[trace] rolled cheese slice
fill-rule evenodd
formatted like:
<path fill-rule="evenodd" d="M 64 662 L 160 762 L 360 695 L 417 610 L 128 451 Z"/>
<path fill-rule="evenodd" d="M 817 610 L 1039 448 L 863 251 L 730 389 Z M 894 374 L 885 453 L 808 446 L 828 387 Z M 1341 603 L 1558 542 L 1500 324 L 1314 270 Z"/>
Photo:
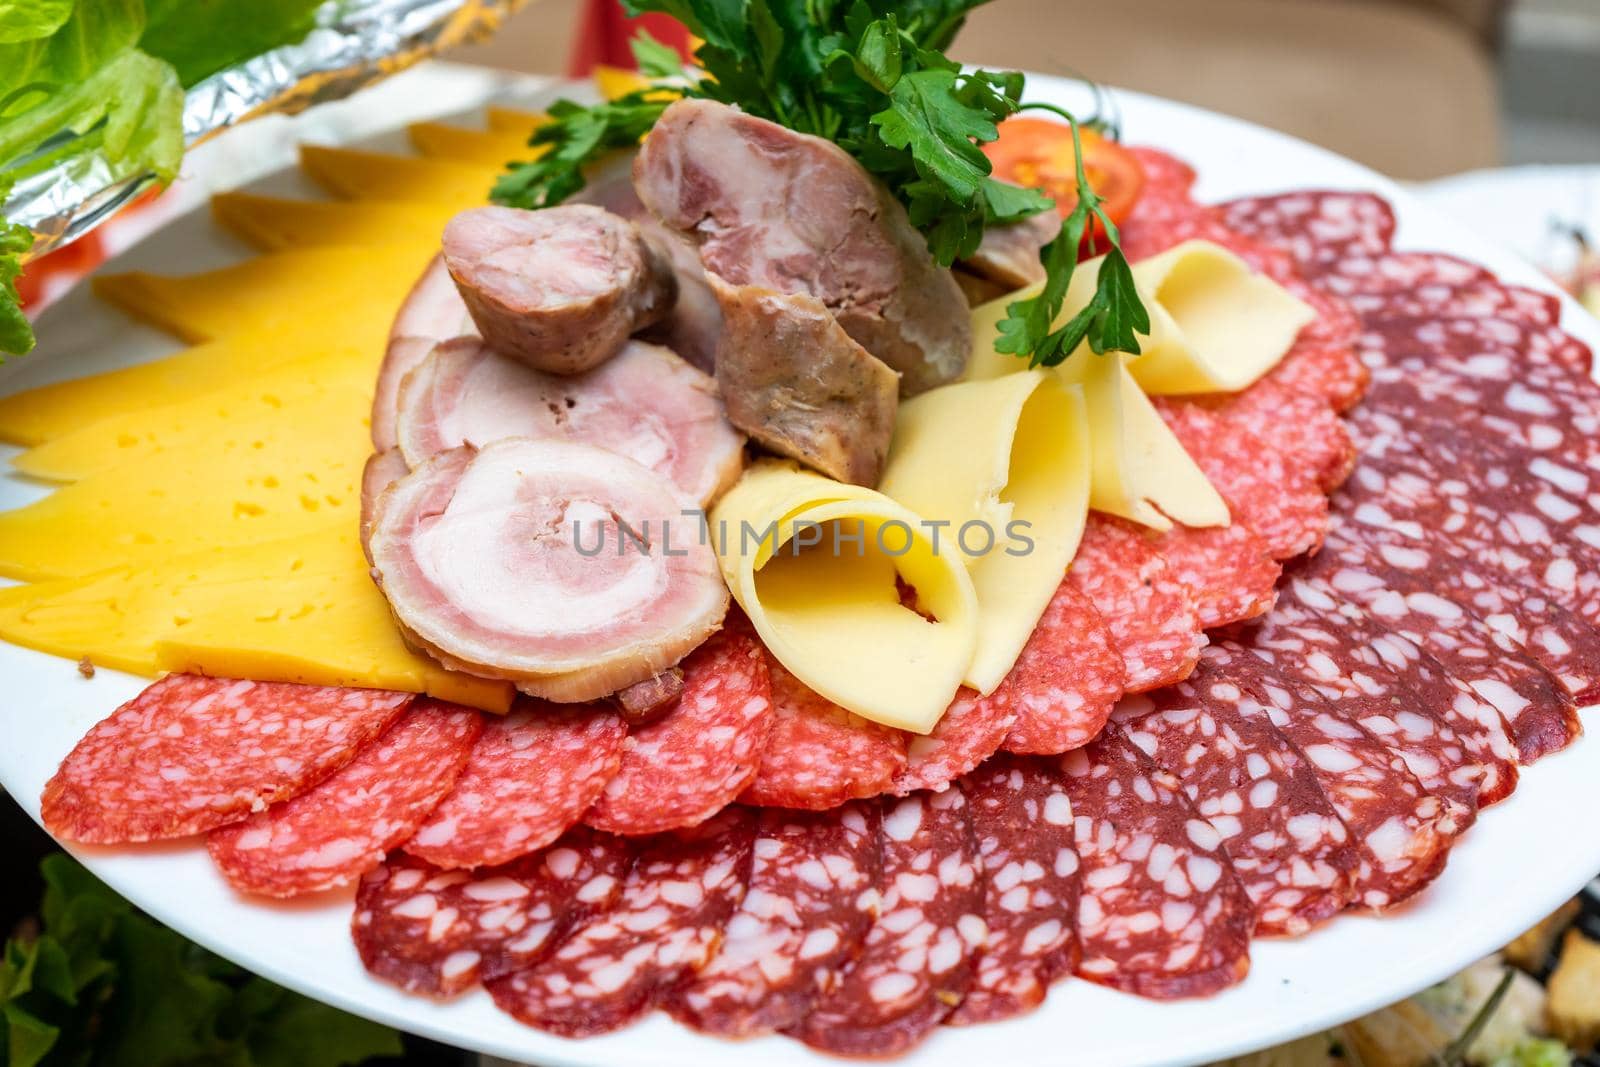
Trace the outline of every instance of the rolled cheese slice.
<path fill-rule="evenodd" d="M 1151 333 L 1139 336 L 1141 353 L 1127 357 L 1135 379 L 1148 394 L 1157 395 L 1239 391 L 1254 382 L 1283 359 L 1300 330 L 1316 316 L 1312 309 L 1267 276 L 1254 272 L 1241 258 L 1211 242 L 1192 240 L 1131 266 L 1135 283 L 1151 319 Z M 1010 304 L 1038 294 L 1037 284 L 981 305 L 972 311 L 974 350 L 968 363 L 967 380 L 993 378 L 1027 368 L 1027 359 L 996 352 L 993 345 Z M 1060 326 L 1085 306 L 1095 293 L 1102 257 L 1079 263 L 1056 324 Z"/>
<path fill-rule="evenodd" d="M 966 382 L 939 388 L 903 403 L 880 491 L 930 521 L 945 523 L 942 549 L 967 563 L 977 597 L 979 628 L 977 646 L 964 681 L 982 694 L 990 693 L 1011 669 L 1076 552 L 1089 508 L 1090 426 L 1081 389 L 1048 372 L 1035 370 L 985 382 Z"/>
<path fill-rule="evenodd" d="M 710 513 L 710 531 L 726 581 L 769 649 L 790 672 L 823 697 L 863 717 L 923 735 L 931 730 L 945 712 L 967 672 L 977 642 L 978 602 L 969 573 L 958 556 L 935 547 L 922 517 L 874 490 L 832 480 L 783 461 L 767 460 L 755 464 Z M 915 607 L 906 604 L 901 583 L 915 589 Z"/>
<path fill-rule="evenodd" d="M 738 476 L 743 467 L 745 439 L 728 420 L 712 379 L 663 347 L 630 340 L 616 356 L 591 371 L 577 375 L 552 375 L 498 354 L 477 338 L 462 338 L 439 345 L 409 374 L 401 391 L 397 428 L 398 443 L 410 466 L 419 466 L 436 453 L 464 445 L 479 447 L 510 436 L 596 443 L 669 477 L 688 498 L 704 504 L 720 495 Z"/>
<path fill-rule="evenodd" d="M 510 438 L 474 450 L 468 446 L 438 454 L 388 488 L 378 504 L 369 536 L 373 571 L 397 620 L 416 645 L 446 666 L 483 677 L 504 679 L 543 695 L 554 687 L 570 700 L 594 699 L 654 676 L 674 664 L 719 627 L 729 598 L 694 509 L 665 477 L 613 452 L 572 442 Z"/>

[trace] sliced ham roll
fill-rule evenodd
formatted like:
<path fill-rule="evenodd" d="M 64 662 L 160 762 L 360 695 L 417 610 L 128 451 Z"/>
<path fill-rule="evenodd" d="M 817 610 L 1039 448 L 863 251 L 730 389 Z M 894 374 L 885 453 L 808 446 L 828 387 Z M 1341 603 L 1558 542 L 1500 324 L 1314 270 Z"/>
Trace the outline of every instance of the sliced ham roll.
<path fill-rule="evenodd" d="M 712 275 L 712 286 L 723 308 L 723 327 L 716 360 L 716 377 L 731 422 L 766 447 L 840 481 L 873 487 L 881 475 L 893 432 L 898 402 L 898 375 L 849 336 L 821 302 L 809 296 L 785 294 L 755 286 L 733 286 Z"/>
<path fill-rule="evenodd" d="M 360 526 L 360 541 L 369 565 L 372 561 L 370 546 L 371 529 L 378 502 L 389 486 L 409 473 L 409 467 L 400 451 L 396 448 L 369 456 L 363 470 L 361 493 Z"/>
<path fill-rule="evenodd" d="M 744 438 L 731 426 L 712 380 L 663 347 L 630 340 L 617 356 L 583 375 L 550 375 L 498 354 L 480 340 L 463 338 L 441 344 L 408 376 L 401 392 L 397 437 L 407 463 L 416 468 L 433 455 L 464 444 L 479 447 L 507 437 L 568 440 L 600 445 L 669 477 L 689 499 L 706 505 L 736 480 L 743 466 Z"/>
<path fill-rule="evenodd" d="M 435 257 L 409 293 L 394 321 L 375 389 L 371 423 L 371 434 L 375 450 L 381 453 L 395 447 L 395 414 L 401 382 L 438 342 L 460 336 L 478 336 L 478 331 L 441 257 Z"/>
<path fill-rule="evenodd" d="M 677 287 L 671 266 L 644 241 L 635 225 L 592 204 L 574 204 L 534 211 L 497 207 L 473 208 L 454 217 L 444 230 L 444 260 L 478 329 L 496 351 L 552 374 L 574 374 L 589 370 L 615 355 L 630 335 L 664 318 L 674 303 Z"/>
<path fill-rule="evenodd" d="M 971 347 L 971 329 L 964 298 L 950 271 L 939 267 L 900 203 L 843 150 L 828 140 L 799 133 L 717 102 L 684 99 L 666 109 L 634 161 L 634 182 L 639 198 L 663 224 L 696 242 L 706 270 L 735 286 L 752 285 L 820 300 L 855 341 L 901 374 L 900 391 L 907 397 L 955 379 L 962 372 Z"/>
<path fill-rule="evenodd" d="M 438 454 L 388 488 L 378 502 L 370 537 L 373 570 L 396 619 L 415 645 L 448 667 L 488 678 L 508 679 L 530 694 L 568 702 L 599 698 L 658 675 L 704 641 L 720 624 L 730 600 L 714 555 L 689 510 L 691 504 L 666 477 L 614 453 L 588 444 L 511 437 L 477 449 L 466 446 Z"/>

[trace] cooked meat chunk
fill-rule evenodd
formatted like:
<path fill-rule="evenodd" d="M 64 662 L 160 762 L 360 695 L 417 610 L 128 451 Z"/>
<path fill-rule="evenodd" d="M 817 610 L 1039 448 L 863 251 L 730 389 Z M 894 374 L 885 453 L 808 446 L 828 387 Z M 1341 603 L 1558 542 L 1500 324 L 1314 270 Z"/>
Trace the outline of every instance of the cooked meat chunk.
<path fill-rule="evenodd" d="M 979 277 L 994 283 L 1008 292 L 1045 280 L 1046 273 L 1040 258 L 1041 249 L 1056 237 L 1060 230 L 1061 218 L 1051 210 L 1009 225 L 988 227 L 978 247 L 972 256 L 960 261 L 960 266 Z"/>

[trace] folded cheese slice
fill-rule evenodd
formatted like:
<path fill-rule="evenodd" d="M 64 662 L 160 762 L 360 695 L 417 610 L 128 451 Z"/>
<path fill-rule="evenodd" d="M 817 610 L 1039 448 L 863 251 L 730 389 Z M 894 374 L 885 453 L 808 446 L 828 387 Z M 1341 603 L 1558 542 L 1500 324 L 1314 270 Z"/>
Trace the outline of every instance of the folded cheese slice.
<path fill-rule="evenodd" d="M 1136 382 L 1151 395 L 1229 392 L 1245 388 L 1270 370 L 1287 352 L 1300 330 L 1316 316 L 1310 307 L 1231 252 L 1211 242 L 1191 240 L 1131 266 L 1135 282 L 1151 319 L 1151 331 L 1139 337 L 1141 353 L 1127 357 Z M 1025 368 L 1027 360 L 993 350 L 998 327 L 1010 303 L 1036 295 L 1038 285 L 978 306 L 973 311 L 974 349 L 968 364 L 967 380 L 991 378 Z M 1057 325 L 1081 310 L 1094 295 L 1101 257 L 1078 264 Z"/>
<path fill-rule="evenodd" d="M 902 404 L 880 491 L 933 523 L 944 523 L 941 549 L 967 564 L 977 596 L 979 627 L 977 646 L 964 682 L 981 693 L 990 693 L 1009 672 L 1075 554 L 1084 527 L 1090 498 L 1090 425 L 1081 388 L 1048 371 L 1034 370 L 989 381 L 960 383 L 936 389 Z"/>
<path fill-rule="evenodd" d="M 978 639 L 978 603 L 971 577 L 958 554 L 936 547 L 924 517 L 872 489 L 837 482 L 784 461 L 766 460 L 751 467 L 710 513 L 708 531 L 728 585 L 769 649 L 790 672 L 823 697 L 863 717 L 920 734 L 928 733 L 943 715 L 967 673 Z"/>

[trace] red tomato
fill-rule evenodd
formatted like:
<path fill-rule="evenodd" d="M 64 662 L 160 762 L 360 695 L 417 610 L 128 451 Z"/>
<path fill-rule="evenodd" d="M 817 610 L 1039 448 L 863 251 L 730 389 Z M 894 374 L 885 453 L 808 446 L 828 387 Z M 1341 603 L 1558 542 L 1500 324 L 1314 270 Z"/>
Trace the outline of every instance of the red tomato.
<path fill-rule="evenodd" d="M 1010 117 L 1000 125 L 998 139 L 982 146 L 996 178 L 1043 191 L 1053 198 L 1062 217 L 1069 215 L 1077 204 L 1075 159 L 1071 128 L 1064 123 L 1028 116 Z M 1101 208 L 1116 225 L 1124 221 L 1137 201 L 1144 185 L 1144 173 L 1137 159 L 1121 145 L 1085 128 L 1080 133 L 1085 172 L 1091 188 L 1103 199 Z M 1104 236 L 1104 230 L 1096 218 L 1088 237 Z"/>

